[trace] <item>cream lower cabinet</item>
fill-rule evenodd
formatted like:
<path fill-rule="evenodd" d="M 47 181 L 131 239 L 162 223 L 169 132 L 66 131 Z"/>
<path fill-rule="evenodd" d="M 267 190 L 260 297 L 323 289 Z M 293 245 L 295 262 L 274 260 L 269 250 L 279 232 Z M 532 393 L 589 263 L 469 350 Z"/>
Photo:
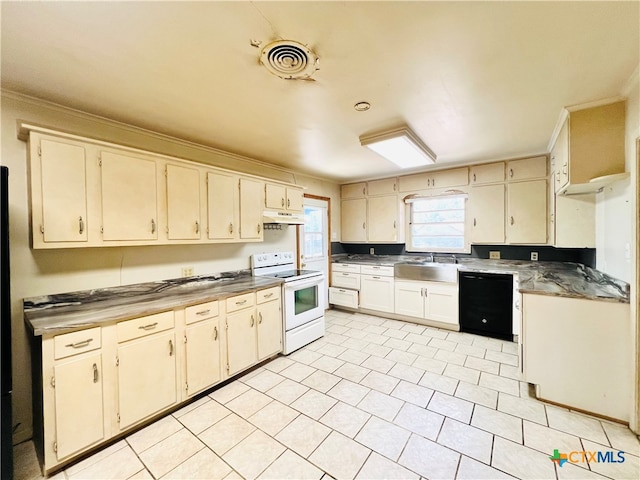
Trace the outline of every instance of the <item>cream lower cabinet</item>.
<path fill-rule="evenodd" d="M 258 360 L 262 360 L 282 351 L 282 335 L 283 329 L 282 312 L 280 292 L 280 287 L 272 287 L 274 288 L 264 290 L 257 292 L 257 348 Z"/>
<path fill-rule="evenodd" d="M 360 286 L 360 307 L 376 311 L 394 313 L 394 271 L 393 267 L 385 266 L 377 266 L 361 265 Z"/>
<path fill-rule="evenodd" d="M 401 280 L 396 280 L 394 289 L 395 295 L 395 307 L 394 312 L 397 314 L 437 321 L 445 323 L 458 325 L 458 287 L 457 283 L 433 282 L 421 282 Z"/>
<path fill-rule="evenodd" d="M 120 429 L 124 429 L 176 403 L 177 399 L 176 391 L 175 333 L 171 332 L 156 334 L 118 347 L 118 391 L 119 423 Z"/>
<path fill-rule="evenodd" d="M 632 347 L 634 333 L 630 323 L 630 304 L 623 303 L 561 297 L 548 295 L 522 294 L 522 335 L 524 380 L 536 385 L 536 396 L 541 399 L 626 422 L 629 421 L 630 402 L 632 391 L 630 352 Z"/>
<path fill-rule="evenodd" d="M 221 380 L 221 363 L 220 359 L 221 351 L 220 347 L 221 335 L 218 316 L 219 312 L 218 302 L 216 301 L 185 308 L 185 323 L 186 323 L 184 340 L 185 350 L 185 390 L 187 396 L 191 396 L 213 385 Z"/>

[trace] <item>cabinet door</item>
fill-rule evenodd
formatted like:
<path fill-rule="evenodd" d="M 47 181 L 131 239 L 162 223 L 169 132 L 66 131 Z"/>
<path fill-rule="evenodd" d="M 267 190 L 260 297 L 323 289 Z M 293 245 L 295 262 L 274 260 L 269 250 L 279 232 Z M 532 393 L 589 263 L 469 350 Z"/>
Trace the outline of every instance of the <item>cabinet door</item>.
<path fill-rule="evenodd" d="M 341 186 L 341 199 L 356 198 L 364 198 L 367 192 L 366 187 L 366 183 L 361 181 L 360 183 L 350 184 Z"/>
<path fill-rule="evenodd" d="M 503 184 L 476 186 L 471 188 L 470 193 L 469 203 L 471 230 L 471 243 L 504 243 L 505 239 L 505 188 Z"/>
<path fill-rule="evenodd" d="M 374 197 L 368 198 L 368 241 L 381 243 L 384 242 L 394 242 L 398 241 L 398 228 L 400 227 L 399 202 L 397 195 L 387 195 L 389 196 Z"/>
<path fill-rule="evenodd" d="M 424 306 L 423 287 L 422 283 L 401 281 L 395 281 L 394 289 L 395 293 L 395 302 L 394 312 L 398 314 L 421 318 L 424 318 Z"/>
<path fill-rule="evenodd" d="M 200 175 L 197 169 L 174 165 L 167 165 L 166 170 L 167 192 L 168 239 L 173 240 L 199 239 L 201 235 L 200 202 Z"/>
<path fill-rule="evenodd" d="M 101 165 L 103 240 L 157 240 L 157 210 L 156 163 L 151 160 L 103 151 L 101 155 Z"/>
<path fill-rule="evenodd" d="M 220 357 L 220 336 L 218 318 L 199 322 L 186 327 L 185 333 L 186 367 L 186 390 L 188 397 L 216 383 L 221 380 Z"/>
<path fill-rule="evenodd" d="M 397 178 L 389 178 L 387 179 L 377 180 L 368 182 L 367 186 L 368 196 L 387 195 L 396 193 L 397 189 Z"/>
<path fill-rule="evenodd" d="M 176 403 L 177 398 L 176 377 L 175 337 L 174 331 L 149 336 L 122 344 L 118 346 L 118 387 L 119 425 L 121 430 Z"/>
<path fill-rule="evenodd" d="M 394 313 L 394 278 L 368 275 L 361 275 L 360 306 L 363 308 L 384 312 Z"/>
<path fill-rule="evenodd" d="M 507 177 L 509 181 L 515 181 L 539 178 L 546 178 L 547 174 L 547 161 L 546 157 L 542 156 L 540 157 L 530 158 L 512 161 L 507 162 Z"/>
<path fill-rule="evenodd" d="M 240 178 L 240 239 L 246 239 L 263 240 L 262 218 L 264 209 L 263 190 L 263 182 L 257 180 L 246 178 Z"/>
<path fill-rule="evenodd" d="M 458 316 L 458 291 L 457 284 L 453 285 L 444 283 L 429 282 L 425 287 L 425 318 L 438 321 L 457 325 L 459 323 Z"/>
<path fill-rule="evenodd" d="M 431 187 L 438 188 L 447 188 L 459 186 L 465 186 L 469 184 L 469 171 L 467 167 L 440 171 L 432 173 L 431 183 Z"/>
<path fill-rule="evenodd" d="M 555 235 L 555 246 L 566 248 L 595 248 L 595 194 L 571 196 L 559 195 L 555 197 L 555 213 L 554 217 Z"/>
<path fill-rule="evenodd" d="M 344 242 L 367 242 L 367 199 L 342 200 L 341 204 L 341 240 Z"/>
<path fill-rule="evenodd" d="M 68 362 L 58 364 L 54 367 L 55 389 L 55 410 L 57 455 L 58 461 L 104 439 L 104 416 L 101 353 L 97 352 Z"/>
<path fill-rule="evenodd" d="M 510 183 L 507 187 L 507 226 L 506 237 L 508 243 L 546 243 L 547 239 L 547 184 L 546 179 L 526 182 Z"/>
<path fill-rule="evenodd" d="M 286 187 L 283 185 L 275 184 L 271 184 L 267 183 L 265 187 L 265 193 L 266 197 L 265 202 L 267 210 L 268 209 L 284 210 L 286 207 Z"/>
<path fill-rule="evenodd" d="M 227 315 L 226 321 L 227 353 L 227 372 L 230 377 L 250 366 L 254 364 L 257 360 L 256 327 L 255 328 L 256 317 L 254 309 L 246 309 L 233 314 Z"/>
<path fill-rule="evenodd" d="M 287 201 L 287 210 L 291 212 L 303 212 L 303 203 L 304 199 L 303 190 L 299 188 L 287 187 L 286 191 Z"/>
<path fill-rule="evenodd" d="M 85 149 L 77 145 L 60 141 L 41 139 L 40 144 L 40 156 L 42 199 L 42 223 L 40 227 L 44 242 L 87 242 L 87 208 L 85 158 Z M 34 236 L 37 234 L 34 228 Z"/>
<path fill-rule="evenodd" d="M 257 330 L 258 361 L 282 351 L 282 337 L 283 325 L 281 313 L 281 304 L 280 300 L 268 302 L 258 305 L 257 310 L 258 323 Z"/>
<path fill-rule="evenodd" d="M 470 168 L 470 184 L 475 185 L 490 183 L 496 183 L 503 182 L 505 178 L 504 173 L 505 166 L 503 162 L 491 164 L 479 165 Z"/>
<path fill-rule="evenodd" d="M 554 161 L 554 169 L 556 173 L 555 177 L 554 188 L 556 193 L 566 186 L 569 181 L 569 119 L 567 119 L 559 133 L 551 153 L 552 160 Z"/>
<path fill-rule="evenodd" d="M 209 172 L 207 176 L 208 225 L 208 238 L 213 240 L 218 239 L 233 239 L 238 238 L 238 220 L 237 177 L 229 174 Z"/>

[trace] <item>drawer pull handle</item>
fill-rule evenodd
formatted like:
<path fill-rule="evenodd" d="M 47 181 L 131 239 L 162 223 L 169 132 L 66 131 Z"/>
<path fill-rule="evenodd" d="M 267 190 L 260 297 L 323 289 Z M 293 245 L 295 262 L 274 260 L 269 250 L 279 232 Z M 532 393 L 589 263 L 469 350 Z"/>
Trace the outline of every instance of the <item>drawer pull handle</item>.
<path fill-rule="evenodd" d="M 512 178 L 513 176 L 513 169 L 510 169 L 509 173 L 509 177 Z"/>
<path fill-rule="evenodd" d="M 342 289 L 339 289 L 339 292 L 344 293 L 346 293 L 346 290 Z"/>
<path fill-rule="evenodd" d="M 151 219 L 151 233 L 154 234 L 156 230 L 156 223 L 154 219 Z"/>
<path fill-rule="evenodd" d="M 342 273 L 343 276 L 349 276 L 349 273 Z"/>
<path fill-rule="evenodd" d="M 253 327 L 255 324 L 255 320 L 254 315 L 251 315 L 250 319 L 251 318 L 250 326 Z"/>
<path fill-rule="evenodd" d="M 281 198 L 281 206 L 283 207 L 285 206 L 285 202 L 284 198 Z"/>
<path fill-rule="evenodd" d="M 243 305 L 247 303 L 247 301 L 245 298 L 244 300 L 238 301 L 235 302 L 236 305 Z"/>
<path fill-rule="evenodd" d="M 66 347 L 77 348 L 82 348 L 88 346 L 93 340 L 93 338 L 90 338 L 85 340 L 74 343 L 69 344 L 65 345 Z"/>
<path fill-rule="evenodd" d="M 218 339 L 218 330 L 216 325 L 214 328 L 214 341 Z"/>
<path fill-rule="evenodd" d="M 79 219 L 79 234 L 83 234 L 85 226 L 84 227 L 84 222 L 82 216 L 80 216 Z"/>
<path fill-rule="evenodd" d="M 93 365 L 93 383 L 98 383 L 99 379 L 99 377 L 97 365 L 95 362 Z"/>
<path fill-rule="evenodd" d="M 257 224 L 257 233 L 259 234 L 261 231 L 261 225 L 259 224 Z"/>
<path fill-rule="evenodd" d="M 290 208 L 291 204 L 290 199 L 287 199 L 287 208 Z"/>
<path fill-rule="evenodd" d="M 197 220 L 195 223 L 195 233 L 198 234 L 199 232 L 199 223 Z"/>
<path fill-rule="evenodd" d="M 366 229 L 366 224 L 367 223 L 363 222 L 362 227 L 364 229 Z"/>
<path fill-rule="evenodd" d="M 196 315 L 205 315 L 209 314 L 211 310 L 209 309 L 205 309 L 207 310 L 203 310 L 196 313 Z"/>
<path fill-rule="evenodd" d="M 473 226 L 475 227 L 477 223 L 476 218 L 474 218 L 473 221 Z"/>
<path fill-rule="evenodd" d="M 153 322 L 155 323 L 140 326 L 137 328 L 144 330 L 150 330 L 155 328 L 158 324 L 158 322 Z"/>
<path fill-rule="evenodd" d="M 510 218 L 510 224 L 513 225 L 514 225 L 514 218 L 512 215 Z"/>
<path fill-rule="evenodd" d="M 258 324 L 261 324 L 263 319 L 262 314 L 261 312 L 258 313 L 259 319 Z"/>
<path fill-rule="evenodd" d="M 372 277 L 375 278 L 376 280 L 380 280 L 380 277 Z"/>
<path fill-rule="evenodd" d="M 169 350 L 170 356 L 173 356 L 174 350 L 173 341 L 171 340 L 169 340 L 169 346 L 170 352 Z"/>
<path fill-rule="evenodd" d="M 273 296 L 275 294 L 272 292 L 268 294 L 266 294 L 265 293 L 264 298 L 269 298 Z"/>
<path fill-rule="evenodd" d="M 474 172 L 473 177 L 473 181 L 476 182 L 476 175 Z"/>

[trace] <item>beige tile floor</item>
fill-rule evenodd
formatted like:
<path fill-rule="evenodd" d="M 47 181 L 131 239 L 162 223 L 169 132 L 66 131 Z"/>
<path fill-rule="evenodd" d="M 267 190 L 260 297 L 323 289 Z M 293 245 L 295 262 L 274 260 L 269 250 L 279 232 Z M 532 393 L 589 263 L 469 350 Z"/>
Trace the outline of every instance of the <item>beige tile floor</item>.
<path fill-rule="evenodd" d="M 516 344 L 473 335 L 453 332 L 371 316 L 328 310 L 326 336 L 289 356 L 276 359 L 53 476 L 57 479 L 234 479 L 238 478 L 291 479 L 491 479 L 513 478 L 532 479 L 640 479 L 640 445 L 636 436 L 623 426 L 540 402 L 530 396 L 529 386 L 519 380 Z M 561 452 L 625 450 L 625 463 L 581 463 L 556 466 L 549 458 L 555 448 Z M 15 447 L 17 480 L 40 479 L 31 441 Z"/>

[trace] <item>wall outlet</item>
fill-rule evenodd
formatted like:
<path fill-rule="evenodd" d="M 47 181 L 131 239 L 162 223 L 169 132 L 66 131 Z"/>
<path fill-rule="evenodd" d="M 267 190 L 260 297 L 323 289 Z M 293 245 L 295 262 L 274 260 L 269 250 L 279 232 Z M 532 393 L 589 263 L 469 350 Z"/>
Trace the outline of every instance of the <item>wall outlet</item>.
<path fill-rule="evenodd" d="M 369 249 L 369 253 L 372 255 L 376 254 L 375 253 L 375 251 L 374 247 L 372 247 Z"/>
<path fill-rule="evenodd" d="M 489 259 L 499 259 L 501 258 L 500 253 L 500 251 L 490 251 L 489 254 Z"/>
<path fill-rule="evenodd" d="M 530 257 L 531 260 L 533 261 L 537 261 L 538 259 L 538 252 L 531 252 Z"/>
<path fill-rule="evenodd" d="M 194 268 L 192 267 L 183 267 L 182 270 L 182 277 L 190 277 L 194 275 Z"/>

